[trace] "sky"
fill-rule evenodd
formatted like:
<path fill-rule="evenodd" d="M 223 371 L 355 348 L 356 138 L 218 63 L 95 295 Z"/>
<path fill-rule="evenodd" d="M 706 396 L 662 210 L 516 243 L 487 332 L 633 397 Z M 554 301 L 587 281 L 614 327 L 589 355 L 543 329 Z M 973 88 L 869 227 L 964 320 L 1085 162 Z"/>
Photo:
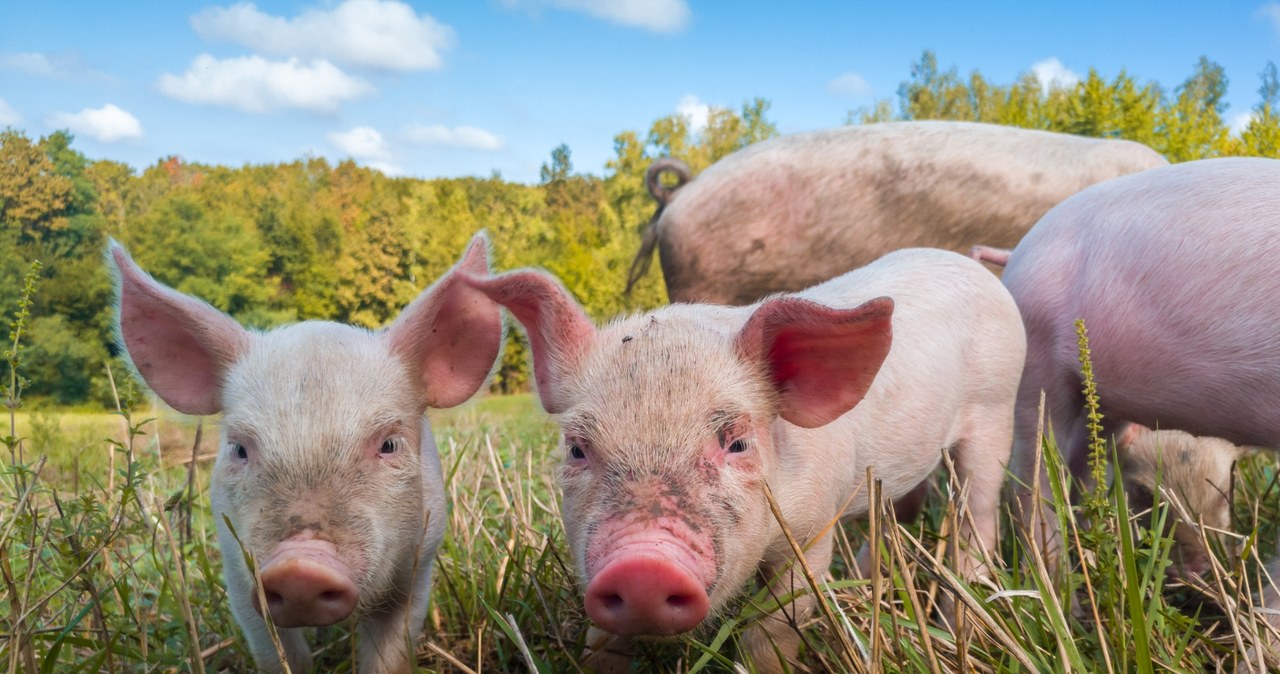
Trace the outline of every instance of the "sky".
<path fill-rule="evenodd" d="M 117 159 L 140 170 L 174 154 L 192 162 L 234 166 L 292 161 L 311 154 L 337 161 L 348 158 L 386 173 L 427 178 L 500 175 L 507 180 L 535 183 L 553 148 L 567 143 L 575 171 L 603 175 L 620 131 L 646 133 L 654 120 L 673 113 L 686 114 L 697 128 L 711 106 L 735 109 L 758 96 L 772 103 L 768 116 L 783 134 L 839 126 L 852 110 L 892 98 L 925 49 L 936 52 L 940 66 L 1006 85 L 1025 72 L 1037 72 L 1043 82 L 1071 83 L 1093 68 L 1109 79 L 1121 71 L 1171 90 L 1188 77 L 1202 54 L 1222 65 L 1229 79 L 1227 120 L 1240 129 L 1258 98 L 1259 74 L 1268 61 L 1280 62 L 1280 0 L 1128 2 L 780 2 L 672 0 L 456 0 L 450 3 L 373 0 L 103 2 L 52 0 L 11 0 L 0 4 L 0 127 L 17 128 L 34 138 L 65 128 L 75 135 L 74 147 L 93 159 Z"/>

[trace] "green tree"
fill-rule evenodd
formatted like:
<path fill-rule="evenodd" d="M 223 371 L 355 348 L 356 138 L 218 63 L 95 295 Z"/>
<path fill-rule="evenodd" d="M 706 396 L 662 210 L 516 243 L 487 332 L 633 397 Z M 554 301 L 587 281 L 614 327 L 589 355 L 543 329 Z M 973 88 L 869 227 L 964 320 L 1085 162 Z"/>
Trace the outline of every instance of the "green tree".
<path fill-rule="evenodd" d="M 542 165 L 540 172 L 541 183 L 547 184 L 565 180 L 572 174 L 571 152 L 567 144 L 562 143 L 552 150 L 550 163 Z"/>
<path fill-rule="evenodd" d="M 898 90 L 903 119 L 912 120 L 944 119 L 951 120 L 973 120 L 974 116 L 969 87 L 960 79 L 955 67 L 944 73 L 939 70 L 935 53 L 925 49 L 919 61 L 911 63 L 909 80 L 901 84 Z"/>
<path fill-rule="evenodd" d="M 1158 136 L 1159 141 L 1154 147 L 1175 162 L 1223 155 L 1227 148 L 1228 131 L 1221 117 L 1226 105 L 1223 99 L 1227 90 L 1228 82 L 1223 67 L 1203 56 L 1197 62 L 1194 73 L 1176 89 L 1174 103 L 1163 110 L 1159 122 L 1164 132 Z"/>
<path fill-rule="evenodd" d="M 1262 82 L 1258 90 L 1260 101 L 1255 108 L 1246 127 L 1233 145 L 1231 153 L 1238 155 L 1280 158 L 1280 80 L 1275 63 L 1269 61 L 1260 74 Z"/>
<path fill-rule="evenodd" d="M 75 195 L 73 181 L 57 172 L 57 167 L 43 149 L 17 130 L 0 131 L 0 226 L 17 234 L 17 241 L 30 241 L 44 238 L 47 233 L 65 227 L 65 213 Z"/>

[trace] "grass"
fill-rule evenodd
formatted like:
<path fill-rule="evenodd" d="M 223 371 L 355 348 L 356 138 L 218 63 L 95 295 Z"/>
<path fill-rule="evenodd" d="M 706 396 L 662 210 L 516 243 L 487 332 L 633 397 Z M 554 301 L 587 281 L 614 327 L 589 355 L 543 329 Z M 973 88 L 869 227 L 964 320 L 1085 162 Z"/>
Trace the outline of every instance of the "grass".
<path fill-rule="evenodd" d="M 1170 587 L 1164 576 L 1171 542 L 1137 523 L 1118 487 L 1103 489 L 1098 500 L 1064 511 L 1075 563 L 1055 579 L 1038 555 L 1010 535 L 996 552 L 1001 564 L 988 583 L 968 585 L 948 570 L 939 540 L 956 525 L 949 484 L 940 483 L 922 520 L 898 525 L 886 505 L 870 527 L 839 527 L 834 580 L 819 586 L 828 607 L 800 627 L 805 636 L 805 666 L 809 671 L 1166 672 L 1230 671 L 1261 626 L 1242 588 L 1258 588 L 1256 553 L 1274 548 L 1276 471 L 1269 457 L 1255 457 L 1241 467 L 1236 490 L 1241 554 L 1221 558 L 1221 566 L 1201 582 Z M 0 516 L 0 606 L 0 667 L 10 672 L 247 671 L 252 665 L 227 608 L 207 500 L 207 462 L 190 463 L 197 421 L 143 406 L 144 416 L 37 412 L 15 417 L 25 460 L 6 460 Z M 452 503 L 450 531 L 440 557 L 426 634 L 418 650 L 423 671 L 583 671 L 584 616 L 564 538 L 553 480 L 556 432 L 530 396 L 488 397 L 433 417 Z M 761 588 L 749 588 L 739 607 L 720 626 L 699 635 L 645 646 L 645 671 L 734 671 L 735 641 L 749 623 L 778 604 Z M 351 671 L 351 634 L 341 626 L 326 629 L 318 640 L 317 671 Z M 854 578 L 844 564 L 869 537 L 882 562 L 869 579 Z M 934 604 L 942 592 L 956 595 L 964 613 L 959 629 L 949 629 L 934 617 Z M 216 430 L 205 420 L 197 456 L 213 447 Z M 1154 519 L 1172 516 L 1159 506 Z"/>
<path fill-rule="evenodd" d="M 804 641 L 802 672 L 1172 672 L 1251 671 L 1240 657 L 1267 628 L 1250 596 L 1264 586 L 1257 561 L 1276 548 L 1277 472 L 1270 455 L 1243 461 L 1236 481 L 1234 542 L 1208 576 L 1185 585 L 1166 580 L 1171 540 L 1159 533 L 1171 510 L 1158 501 L 1149 528 L 1128 507 L 1118 480 L 1107 482 L 1076 506 L 1068 506 L 1062 481 L 1049 485 L 1067 541 L 1069 563 L 1054 568 L 1006 519 L 991 578 L 970 584 L 954 575 L 942 542 L 961 516 L 953 505 L 964 486 L 940 480 L 920 521 L 898 524 L 886 502 L 865 523 L 837 526 L 832 580 L 811 584 L 823 607 L 797 627 Z M 216 420 L 187 418 L 144 403 L 119 414 L 40 411 L 11 414 L 0 434 L 9 436 L 0 485 L 0 670 L 10 672 L 239 672 L 253 667 L 227 606 L 206 492 L 210 456 L 217 441 Z M 419 667 L 429 672 L 583 672 L 586 619 L 565 542 L 554 479 L 557 432 L 530 395 L 484 398 L 432 416 L 451 502 L 449 533 L 440 555 L 427 628 L 418 648 Z M 723 621 L 696 635 L 642 645 L 639 671 L 702 672 L 752 671 L 735 646 L 744 629 L 788 600 L 751 586 Z M 353 671 L 353 637 L 347 626 L 319 629 L 316 671 Z M 878 559 L 869 578 L 858 578 L 847 562 L 866 541 Z M 957 610 L 946 623 L 936 617 L 941 597 L 951 597 Z M 1044 461 L 1057 468 L 1056 449 L 1046 443 Z"/>

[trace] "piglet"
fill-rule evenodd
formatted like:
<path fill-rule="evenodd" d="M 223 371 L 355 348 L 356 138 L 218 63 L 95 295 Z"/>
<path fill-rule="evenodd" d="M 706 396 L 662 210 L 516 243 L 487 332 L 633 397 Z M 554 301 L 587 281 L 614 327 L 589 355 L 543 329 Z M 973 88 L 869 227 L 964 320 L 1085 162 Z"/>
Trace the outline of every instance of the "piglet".
<path fill-rule="evenodd" d="M 411 303 L 387 329 L 377 332 L 329 322 L 309 321 L 265 332 L 250 331 L 210 305 L 160 284 L 138 268 L 121 246 L 113 242 L 108 253 L 117 275 L 120 339 L 140 377 L 172 408 L 191 415 L 221 414 L 221 444 L 212 475 L 211 497 L 232 613 L 244 632 L 259 669 L 280 672 L 283 665 L 263 619 L 268 615 L 276 626 L 290 670 L 307 672 L 313 660 L 301 629 L 353 619 L 358 621 L 360 673 L 410 672 L 414 661 L 411 646 L 425 622 L 432 565 L 445 530 L 446 515 L 441 466 L 424 410 L 459 405 L 484 384 L 499 352 L 503 334 L 499 307 L 460 279 L 459 274 L 487 275 L 486 240 L 477 235 L 456 267 Z M 245 561 L 246 551 L 255 562 L 260 588 Z"/>
<path fill-rule="evenodd" d="M 1235 463 L 1249 451 L 1219 438 L 1199 437 L 1175 430 L 1152 430 L 1138 424 L 1129 424 L 1116 440 L 1122 475 L 1130 502 L 1139 510 L 1151 507 L 1156 489 L 1164 492 L 1166 501 L 1176 499 L 1182 507 L 1171 510 L 1174 544 L 1170 574 L 1183 579 L 1203 574 L 1210 569 L 1210 552 L 1198 528 L 1178 515 L 1183 512 L 1196 518 L 1208 529 L 1207 536 L 1210 541 L 1217 537 L 1213 531 L 1230 531 L 1232 478 Z"/>
<path fill-rule="evenodd" d="M 998 501 L 1011 441 L 1015 393 L 1025 354 L 1025 339 L 1015 304 L 997 280 L 979 264 L 953 252 L 907 249 L 803 292 L 779 295 L 745 308 L 678 303 L 597 329 L 567 291 L 547 274 L 528 270 L 467 280 L 511 311 L 528 333 L 538 393 L 545 410 L 560 417 L 563 459 L 559 473 L 566 533 L 584 587 L 586 612 L 602 631 L 627 638 L 675 635 L 697 629 L 728 605 L 757 573 L 769 580 L 777 597 L 800 590 L 795 606 L 802 615 L 814 602 L 766 497 L 767 484 L 814 572 L 824 575 L 833 556 L 829 525 L 843 516 L 860 516 L 868 511 L 867 467 L 883 482 L 883 496 L 893 500 L 912 494 L 951 450 L 961 479 L 970 481 L 962 537 L 975 545 L 961 558 L 967 574 L 977 568 L 978 547 L 991 549 L 996 542 Z M 797 654 L 797 635 L 783 614 L 777 612 L 746 632 L 743 648 L 760 672 L 777 672 Z M 601 669 L 624 668 L 629 662 L 605 662 Z"/>

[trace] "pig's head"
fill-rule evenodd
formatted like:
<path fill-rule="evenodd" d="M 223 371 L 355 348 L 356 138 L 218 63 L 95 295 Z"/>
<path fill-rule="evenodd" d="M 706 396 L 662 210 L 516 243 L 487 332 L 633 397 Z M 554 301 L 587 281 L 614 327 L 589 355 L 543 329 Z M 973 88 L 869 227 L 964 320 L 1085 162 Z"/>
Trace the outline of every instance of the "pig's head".
<path fill-rule="evenodd" d="M 611 633 L 634 636 L 665 636 L 690 631 L 740 593 L 780 534 L 762 487 L 787 467 L 787 450 L 775 446 L 775 421 L 780 418 L 804 428 L 826 425 L 859 403 L 889 350 L 892 301 L 883 297 L 851 310 L 836 310 L 797 298 L 778 297 L 750 309 L 678 304 L 649 314 L 623 319 L 598 331 L 569 294 L 545 273 L 524 271 L 485 279 L 467 277 L 478 288 L 509 309 L 526 329 L 533 355 L 536 384 L 545 410 L 558 415 L 563 432 L 563 463 L 560 469 L 565 529 L 584 584 L 586 610 L 595 623 Z"/>
<path fill-rule="evenodd" d="M 245 330 L 235 320 L 201 301 L 164 286 L 139 269 L 118 243 L 108 252 L 118 274 L 119 337 L 138 373 L 165 402 L 182 413 L 201 415 L 222 413 L 222 444 L 213 470 L 211 496 L 234 602 L 241 612 L 263 611 L 238 546 L 222 519 L 225 515 L 257 565 L 273 621 L 283 627 L 323 625 L 375 611 L 387 602 L 404 599 L 416 572 L 430 563 L 445 518 L 436 450 L 423 415 L 427 407 L 447 407 L 463 403 L 485 383 L 503 339 L 499 307 L 459 279 L 460 272 L 487 276 L 486 242 L 477 235 L 457 266 L 412 302 L 386 330 L 375 332 L 336 323 L 310 321 L 262 333 Z M 428 517 L 434 540 L 423 550 Z"/>
<path fill-rule="evenodd" d="M 1175 430 L 1153 430 L 1137 424 L 1130 424 L 1116 440 L 1126 491 L 1136 509 L 1150 508 L 1157 488 L 1180 501 L 1188 514 L 1201 520 L 1205 527 L 1223 531 L 1231 530 L 1231 488 L 1234 463 L 1248 451 L 1219 438 L 1199 437 Z M 1196 527 L 1180 518 L 1177 509 L 1171 509 L 1169 526 L 1173 532 L 1174 543 L 1170 573 L 1176 577 L 1187 578 L 1205 573 L 1211 567 L 1210 552 Z M 1206 532 L 1210 541 L 1218 538 L 1213 532 Z"/>

